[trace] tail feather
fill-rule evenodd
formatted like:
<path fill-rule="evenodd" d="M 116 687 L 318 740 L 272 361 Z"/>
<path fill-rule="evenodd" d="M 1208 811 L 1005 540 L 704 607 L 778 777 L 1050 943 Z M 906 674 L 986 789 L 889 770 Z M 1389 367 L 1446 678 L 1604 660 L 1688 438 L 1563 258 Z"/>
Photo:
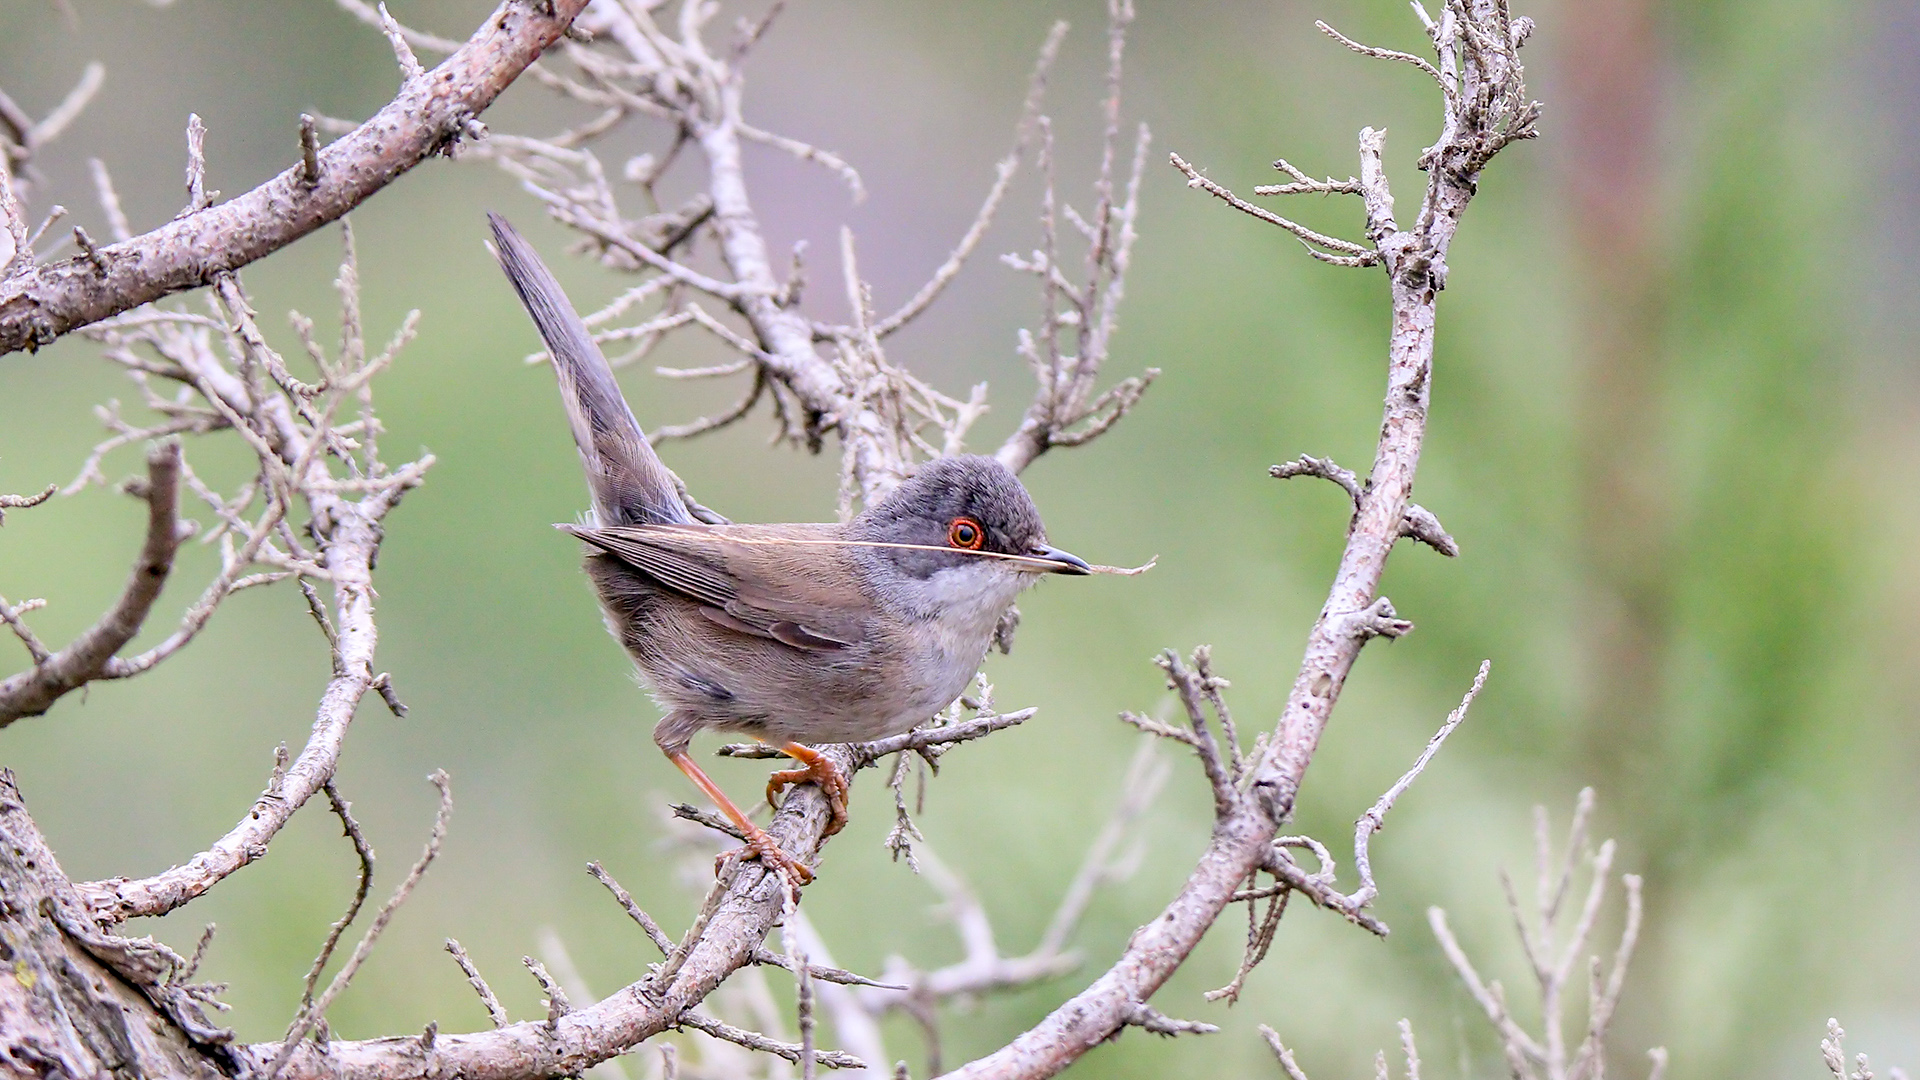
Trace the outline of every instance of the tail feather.
<path fill-rule="evenodd" d="M 597 524 L 607 526 L 693 522 L 680 496 L 676 479 L 653 451 L 619 389 L 608 362 L 559 285 L 528 243 L 500 215 L 489 214 L 499 262 L 537 327 L 550 352 L 573 434 L 584 466 Z"/>

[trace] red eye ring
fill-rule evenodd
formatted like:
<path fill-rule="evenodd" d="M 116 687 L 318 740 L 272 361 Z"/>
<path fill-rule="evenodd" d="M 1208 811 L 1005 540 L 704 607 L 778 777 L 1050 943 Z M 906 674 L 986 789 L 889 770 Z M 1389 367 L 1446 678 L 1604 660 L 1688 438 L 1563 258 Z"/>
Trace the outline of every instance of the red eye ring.
<path fill-rule="evenodd" d="M 978 522 L 969 517 L 957 517 L 950 523 L 947 541 L 951 547 L 966 550 L 978 550 L 983 546 L 985 539 L 985 532 Z"/>

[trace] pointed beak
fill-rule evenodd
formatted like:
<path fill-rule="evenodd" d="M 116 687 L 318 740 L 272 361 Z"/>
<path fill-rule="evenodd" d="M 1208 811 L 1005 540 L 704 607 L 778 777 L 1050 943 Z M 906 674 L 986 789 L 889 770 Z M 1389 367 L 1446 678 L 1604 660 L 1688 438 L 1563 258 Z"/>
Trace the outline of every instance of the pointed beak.
<path fill-rule="evenodd" d="M 1026 568 L 1034 572 L 1079 575 L 1086 575 L 1092 572 L 1091 567 L 1083 560 L 1072 554 L 1054 547 L 1042 545 L 1030 553 L 1032 558 L 1045 561 L 1044 565 L 1024 564 Z"/>

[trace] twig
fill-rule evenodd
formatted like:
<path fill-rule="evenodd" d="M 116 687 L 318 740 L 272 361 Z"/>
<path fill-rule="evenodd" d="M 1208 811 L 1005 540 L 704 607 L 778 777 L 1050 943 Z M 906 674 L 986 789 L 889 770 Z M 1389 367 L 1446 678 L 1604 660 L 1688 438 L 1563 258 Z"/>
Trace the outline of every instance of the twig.
<path fill-rule="evenodd" d="M 359 862 L 359 871 L 356 891 L 345 913 L 332 925 L 320 951 L 310 968 L 303 988 L 302 1010 L 311 1009 L 314 1004 L 314 992 L 320 977 L 345 931 L 351 925 L 369 894 L 374 870 L 374 853 L 357 822 L 351 814 L 350 805 L 340 797 L 333 781 L 329 780 L 323 787 L 333 811 L 342 823 L 345 836 L 350 840 Z"/>
<path fill-rule="evenodd" d="M 95 624 L 57 652 L 35 658 L 34 667 L 0 681 L 0 727 L 22 717 L 42 714 L 64 695 L 101 677 L 116 653 L 139 632 L 169 576 L 177 550 L 188 534 L 178 517 L 178 492 L 182 465 L 180 445 L 171 441 L 160 444 L 148 456 L 148 477 L 138 493 L 148 503 L 148 521 L 145 541 L 129 581 L 116 602 Z M 43 498 L 16 504 L 33 506 Z"/>
<path fill-rule="evenodd" d="M 1424 770 L 1452 732 L 1465 718 L 1468 710 L 1484 685 L 1490 670 L 1490 660 L 1483 660 L 1473 681 L 1458 707 L 1450 713 L 1442 727 L 1431 738 L 1410 769 L 1405 773 L 1356 821 L 1354 841 L 1355 863 L 1360 885 L 1347 901 L 1356 909 L 1369 905 L 1380 894 L 1373 876 L 1369 854 L 1370 837 L 1384 828 L 1385 817 L 1399 796 L 1404 793 Z"/>
<path fill-rule="evenodd" d="M 318 157 L 319 150 L 315 116 L 303 112 L 300 116 L 299 143 L 301 151 L 301 183 L 310 188 L 317 185 L 321 179 L 321 167 Z"/>
<path fill-rule="evenodd" d="M 1024 157 L 1045 91 L 1048 77 L 1068 28 L 1066 21 L 1054 23 L 1041 47 L 1029 80 L 1029 88 L 1016 129 L 1015 145 L 995 167 L 995 179 L 967 231 L 946 259 L 911 298 L 893 313 L 877 321 L 872 327 L 875 337 L 887 337 L 925 311 L 957 275 L 985 235 Z"/>
<path fill-rule="evenodd" d="M 1276 1031 L 1263 1024 L 1258 1027 L 1259 1032 L 1266 1041 L 1290 1080 L 1308 1080 L 1307 1076 L 1298 1066 L 1290 1049 L 1285 1047 Z"/>
<path fill-rule="evenodd" d="M 381 28 L 388 38 L 404 78 L 404 83 L 412 83 L 425 77 L 425 70 L 413 52 L 404 34 L 383 3 L 377 5 Z"/>
<path fill-rule="evenodd" d="M 494 1027 L 500 1029 L 508 1027 L 512 1021 L 464 949 L 456 939 L 448 938 L 445 943 L 445 948 L 453 957 L 467 978 L 470 985 L 480 998 Z"/>
<path fill-rule="evenodd" d="M 744 1030 L 699 1013 L 689 1011 L 678 1018 L 673 1027 L 694 1029 L 711 1036 L 757 1051 L 771 1054 L 798 1064 L 802 1058 L 802 1046 L 771 1039 L 758 1033 Z M 842 1051 L 817 1051 L 815 1057 L 818 1064 L 833 1069 L 867 1069 L 866 1062 Z"/>
<path fill-rule="evenodd" d="M 523 956 L 522 962 L 540 985 L 547 996 L 548 1017 L 547 1024 L 550 1029 L 557 1027 L 559 1019 L 572 1011 L 572 1005 L 563 988 L 548 972 L 543 964 L 529 956 Z"/>
<path fill-rule="evenodd" d="M 1169 154 L 1170 163 L 1188 177 L 1188 186 L 1204 191 L 1246 214 L 1290 232 L 1307 244 L 1319 246 L 1337 254 L 1331 255 L 1309 248 L 1309 253 L 1319 260 L 1334 265 L 1350 267 L 1366 267 L 1380 264 L 1382 257 L 1378 251 L 1359 244 L 1325 235 L 1239 198 L 1230 190 L 1206 177 L 1177 154 Z"/>
<path fill-rule="evenodd" d="M 102 331 L 113 356 L 131 358 L 133 342 L 148 344 L 167 361 L 158 371 L 191 387 L 258 456 L 262 475 L 229 504 L 181 467 L 190 484 L 221 514 L 223 568 L 167 639 L 136 658 L 108 660 L 105 677 L 127 677 L 148 669 L 191 641 L 225 596 L 240 588 L 282 575 L 245 573 L 250 564 L 262 558 L 332 586 L 335 617 L 321 620 L 331 639 L 334 675 L 321 699 L 309 738 L 297 759 L 277 774 L 274 786 L 228 833 L 199 854 L 160 874 L 139 880 L 115 879 L 78 885 L 99 920 L 110 923 L 141 915 L 160 915 L 190 901 L 265 853 L 271 840 L 299 808 L 331 778 L 359 702 L 380 681 L 371 665 L 377 639 L 371 573 L 385 517 L 432 463 L 430 456 L 393 469 L 374 458 L 365 383 L 391 359 L 391 350 L 369 358 L 360 333 L 350 247 L 341 277 L 347 334 L 340 365 L 320 364 L 332 376 L 321 399 L 310 401 L 261 340 L 236 286 L 217 290 L 230 322 L 218 324 L 236 366 L 215 352 L 206 334 L 160 318 L 141 322 L 135 329 Z M 330 523 L 319 552 L 310 554 L 283 519 L 297 492 L 317 518 Z M 345 398 L 362 401 L 363 415 L 356 424 L 336 428 L 331 419 Z M 362 471 L 344 481 L 327 471 L 330 459 Z M 258 496 L 266 505 L 252 521 L 239 512 Z M 345 442 L 347 430 L 360 436 L 359 454 Z"/>
<path fill-rule="evenodd" d="M 1135 1003 L 1123 1022 L 1155 1034 L 1168 1037 L 1184 1034 L 1213 1034 L 1220 1030 L 1217 1026 L 1201 1022 L 1169 1018 L 1144 1003 Z"/>
<path fill-rule="evenodd" d="M 58 484 L 50 484 L 37 495 L 21 495 L 0 493 L 0 524 L 4 523 L 6 509 L 29 508 L 37 506 L 47 501 L 60 489 Z"/>
<path fill-rule="evenodd" d="M 198 114 L 190 114 L 186 131 L 187 155 L 186 178 L 187 203 L 182 215 L 190 215 L 210 206 L 212 201 L 206 190 L 206 162 L 204 148 L 206 129 Z"/>
<path fill-rule="evenodd" d="M 1362 44 L 1344 36 L 1323 21 L 1315 21 L 1315 27 L 1321 32 L 1354 52 L 1370 57 L 1406 63 L 1416 67 L 1432 78 L 1445 96 L 1451 99 L 1456 90 L 1430 62 L 1421 57 L 1408 53 Z"/>
<path fill-rule="evenodd" d="M 205 956 L 216 933 L 216 924 L 210 922 L 205 927 L 193 951 L 184 967 L 179 970 L 175 977 L 177 981 L 184 983 L 193 978 Z"/>
<path fill-rule="evenodd" d="M 106 70 L 100 62 L 90 62 L 83 71 L 80 79 L 59 104 L 27 133 L 24 145 L 31 150 L 47 144 L 55 139 L 80 116 L 104 83 Z"/>
<path fill-rule="evenodd" d="M 387 901 L 379 910 L 346 962 L 336 974 L 320 997 L 302 1009 L 291 1026 L 278 1054 L 265 1074 L 265 1080 L 275 1080 L 287 1063 L 301 1039 L 321 1021 L 334 999 L 345 989 L 366 959 L 394 913 L 408 898 L 438 854 L 450 820 L 452 805 L 450 783 L 445 772 L 437 770 L 427 778 L 440 792 L 439 806 L 431 832 L 421 855 Z M 343 819 L 350 820 L 343 812 Z"/>
<path fill-rule="evenodd" d="M 674 949 L 674 942 L 646 912 L 638 906 L 628 891 L 623 887 L 597 862 L 588 863 L 588 872 L 605 886 L 622 908 L 642 929 L 649 939 L 661 952 L 663 956 L 670 955 Z"/>
<path fill-rule="evenodd" d="M 1294 461 L 1272 466 L 1268 469 L 1271 476 L 1282 479 L 1300 476 L 1314 476 L 1334 482 L 1349 494 L 1357 514 L 1366 489 L 1354 473 L 1339 466 L 1330 460 L 1303 455 Z M 1439 521 L 1431 512 L 1416 504 L 1409 503 L 1404 514 L 1400 535 L 1426 544 L 1447 557 L 1458 557 L 1460 549 L 1455 539 L 1444 530 Z"/>

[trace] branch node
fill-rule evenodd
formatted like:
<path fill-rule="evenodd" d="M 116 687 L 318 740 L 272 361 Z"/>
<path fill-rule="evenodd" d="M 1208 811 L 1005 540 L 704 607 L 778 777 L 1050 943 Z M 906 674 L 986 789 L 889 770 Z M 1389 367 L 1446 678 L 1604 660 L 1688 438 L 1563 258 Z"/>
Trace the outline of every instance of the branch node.
<path fill-rule="evenodd" d="M 380 672 L 373 680 L 369 687 L 379 694 L 393 716 L 403 718 L 407 715 L 408 707 L 402 702 L 393 686 L 390 673 Z"/>
<path fill-rule="evenodd" d="M 299 176 L 302 185 L 309 189 L 318 185 L 322 175 L 318 155 L 317 120 L 312 114 L 302 113 L 299 119 L 299 140 L 301 151 L 301 170 Z"/>
<path fill-rule="evenodd" d="M 73 238 L 87 260 L 101 277 L 105 277 L 110 271 L 109 261 L 83 227 L 75 226 L 72 231 Z"/>
<path fill-rule="evenodd" d="M 217 192 L 209 193 L 205 187 L 206 175 L 206 164 L 204 145 L 207 130 L 201 118 L 196 114 L 190 114 L 186 132 L 188 159 L 186 170 L 186 186 L 188 201 L 180 217 L 205 209 L 210 206 Z"/>
<path fill-rule="evenodd" d="M 1367 607 L 1348 616 L 1348 634 L 1363 640 L 1378 637 L 1396 639 L 1412 631 L 1415 627 L 1412 622 L 1398 617 L 1390 601 L 1385 597 L 1380 597 Z"/>
<path fill-rule="evenodd" d="M 547 1024 L 550 1030 L 556 1027 L 559 1019 L 568 1014 L 573 1008 L 564 990 L 550 974 L 542 963 L 529 956 L 522 956 L 522 962 L 540 985 L 547 996 L 548 1015 Z"/>

